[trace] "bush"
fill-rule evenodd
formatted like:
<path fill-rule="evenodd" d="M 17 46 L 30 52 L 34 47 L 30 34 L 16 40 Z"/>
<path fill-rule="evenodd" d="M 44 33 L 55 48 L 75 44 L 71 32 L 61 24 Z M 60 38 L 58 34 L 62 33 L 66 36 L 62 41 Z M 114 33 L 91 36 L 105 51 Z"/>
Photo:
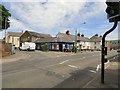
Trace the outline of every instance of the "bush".
<path fill-rule="evenodd" d="M 41 45 L 41 50 L 44 51 L 49 51 L 48 44 L 43 44 L 45 45 Z"/>

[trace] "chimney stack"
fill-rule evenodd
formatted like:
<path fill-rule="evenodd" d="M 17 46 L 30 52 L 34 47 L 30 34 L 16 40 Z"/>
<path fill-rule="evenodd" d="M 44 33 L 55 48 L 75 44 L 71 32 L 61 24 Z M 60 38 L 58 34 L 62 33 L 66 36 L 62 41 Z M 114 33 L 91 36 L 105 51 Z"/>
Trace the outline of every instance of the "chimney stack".
<path fill-rule="evenodd" d="M 70 35 L 70 33 L 68 29 L 66 32 L 67 35 Z"/>
<path fill-rule="evenodd" d="M 80 33 L 79 33 L 76 35 L 80 37 Z"/>
<path fill-rule="evenodd" d="M 82 34 L 81 37 L 84 37 L 84 34 Z"/>
<path fill-rule="evenodd" d="M 95 34 L 95 36 L 98 36 L 98 34 Z"/>

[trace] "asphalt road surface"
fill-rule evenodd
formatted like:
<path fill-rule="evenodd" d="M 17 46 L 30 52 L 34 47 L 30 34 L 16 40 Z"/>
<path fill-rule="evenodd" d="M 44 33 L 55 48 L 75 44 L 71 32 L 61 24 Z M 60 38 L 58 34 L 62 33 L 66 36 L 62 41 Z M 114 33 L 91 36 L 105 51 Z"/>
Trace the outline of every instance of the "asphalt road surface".
<path fill-rule="evenodd" d="M 25 56 L 28 55 L 29 55 L 25 60 L 21 60 L 13 62 L 5 63 L 2 66 L 2 87 L 5 88 L 46 88 L 61 87 L 77 88 L 78 86 L 82 88 L 83 87 L 92 79 L 98 74 L 100 73 L 99 67 L 98 66 L 100 63 L 100 53 L 99 51 L 91 52 L 86 52 L 74 54 L 73 53 L 65 54 L 64 53 L 58 54 L 50 52 L 51 53 L 45 52 L 36 51 L 34 52 L 22 52 Z M 111 51 L 108 53 L 108 57 L 111 57 L 117 55 L 117 52 L 115 51 Z M 19 53 L 18 51 L 17 53 Z M 70 81 L 71 83 L 69 83 Z M 72 82 L 71 81 L 72 79 Z"/>

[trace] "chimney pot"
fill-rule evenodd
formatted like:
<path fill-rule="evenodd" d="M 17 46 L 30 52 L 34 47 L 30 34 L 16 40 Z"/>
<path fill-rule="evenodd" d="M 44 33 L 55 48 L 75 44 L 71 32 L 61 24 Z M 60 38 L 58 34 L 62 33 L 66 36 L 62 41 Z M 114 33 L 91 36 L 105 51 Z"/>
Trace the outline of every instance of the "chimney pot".
<path fill-rule="evenodd" d="M 67 35 L 70 35 L 70 33 L 68 29 L 66 32 Z"/>
<path fill-rule="evenodd" d="M 82 34 L 81 37 L 84 37 L 84 34 Z"/>

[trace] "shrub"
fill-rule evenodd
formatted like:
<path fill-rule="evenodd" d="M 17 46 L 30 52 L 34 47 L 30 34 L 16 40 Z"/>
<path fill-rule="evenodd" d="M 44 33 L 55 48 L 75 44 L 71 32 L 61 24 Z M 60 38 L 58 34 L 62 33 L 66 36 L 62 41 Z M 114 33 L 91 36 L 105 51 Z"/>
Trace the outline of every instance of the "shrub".
<path fill-rule="evenodd" d="M 44 51 L 49 51 L 49 49 L 48 44 L 44 44 L 42 45 L 41 46 L 41 50 Z"/>

